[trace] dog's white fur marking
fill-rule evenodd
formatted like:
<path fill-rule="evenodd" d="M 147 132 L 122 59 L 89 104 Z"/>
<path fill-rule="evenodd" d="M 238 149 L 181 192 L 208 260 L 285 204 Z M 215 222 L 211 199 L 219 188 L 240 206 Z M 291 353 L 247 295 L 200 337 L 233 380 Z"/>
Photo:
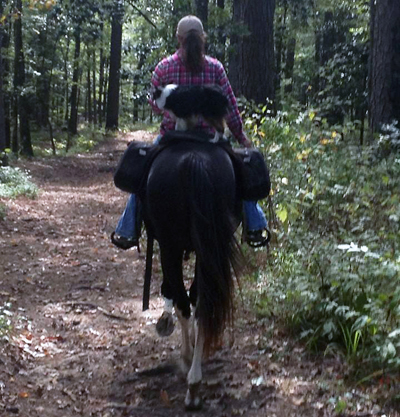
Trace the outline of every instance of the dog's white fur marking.
<path fill-rule="evenodd" d="M 155 100 L 156 103 L 158 108 L 161 110 L 163 110 L 165 106 L 167 97 L 171 94 L 171 92 L 177 88 L 178 86 L 174 84 L 169 84 L 165 86 L 162 91 L 160 97 Z"/>

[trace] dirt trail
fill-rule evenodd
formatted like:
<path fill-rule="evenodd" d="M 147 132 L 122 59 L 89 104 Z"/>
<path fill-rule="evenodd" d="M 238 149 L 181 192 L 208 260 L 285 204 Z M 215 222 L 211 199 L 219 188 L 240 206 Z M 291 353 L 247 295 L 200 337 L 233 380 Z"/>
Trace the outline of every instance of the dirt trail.
<path fill-rule="evenodd" d="M 154 265 L 150 310 L 144 314 L 141 310 L 144 256 L 133 250 L 124 252 L 113 247 L 108 241 L 126 201 L 126 195 L 113 187 L 112 172 L 128 140 L 152 138 L 147 132 L 136 132 L 117 140 L 110 140 L 90 154 L 19 162 L 19 166 L 28 169 L 41 190 L 37 200 L 22 198 L 4 202 L 8 205 L 8 218 L 0 224 L 0 305 L 9 301 L 14 326 L 9 342 L 0 343 L 0 415 L 32 417 L 109 416 L 190 416 L 183 408 L 185 381 L 181 375 L 168 372 L 169 366 L 159 369 L 160 375 L 144 371 L 176 361 L 179 355 L 180 336 L 177 330 L 169 339 L 161 339 L 155 334 L 154 324 L 161 312 L 161 301 L 159 297 L 160 269 L 157 260 Z M 319 364 L 306 359 L 305 353 L 299 348 L 292 348 L 281 334 L 267 323 L 256 319 L 242 305 L 237 314 L 234 345 L 231 349 L 227 344 L 210 359 L 205 362 L 203 392 L 205 399 L 204 409 L 195 416 L 326 416 L 331 414 L 326 404 L 327 390 L 319 382 L 321 377 L 335 372 L 335 364 Z"/>

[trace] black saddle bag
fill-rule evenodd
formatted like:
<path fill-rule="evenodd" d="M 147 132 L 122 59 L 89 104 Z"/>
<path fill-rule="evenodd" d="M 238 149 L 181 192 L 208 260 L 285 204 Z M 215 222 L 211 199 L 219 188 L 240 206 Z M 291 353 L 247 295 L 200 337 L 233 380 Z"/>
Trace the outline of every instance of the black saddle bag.
<path fill-rule="evenodd" d="M 147 173 L 152 161 L 157 153 L 160 147 L 157 145 L 150 144 L 146 142 L 131 142 L 121 158 L 114 175 L 114 180 L 115 186 L 123 191 L 133 194 L 138 193 L 141 189 L 147 176 Z"/>
<path fill-rule="evenodd" d="M 175 134 L 172 139 L 165 135 L 163 144 L 157 145 L 150 144 L 146 142 L 131 142 L 121 158 L 114 175 L 114 180 L 115 186 L 123 191 L 133 194 L 137 194 L 144 186 L 151 164 L 155 158 L 168 144 L 172 144 L 177 141 L 181 140 L 180 135 Z M 237 178 L 237 184 L 240 198 L 244 200 L 258 200 L 268 197 L 270 190 L 270 183 L 269 172 L 261 152 L 254 148 L 240 148 L 232 149 L 228 143 L 221 143 L 220 146 L 224 147 L 231 157 L 235 170 Z M 186 140 L 188 139 L 188 133 L 182 132 Z M 196 134 L 195 141 L 204 140 L 202 137 L 198 138 Z"/>
<path fill-rule="evenodd" d="M 258 149 L 252 148 L 235 148 L 233 150 L 236 157 L 236 170 L 238 178 L 238 186 L 240 197 L 244 200 L 260 200 L 266 198 L 270 192 L 270 182 L 269 171 L 262 154 Z"/>

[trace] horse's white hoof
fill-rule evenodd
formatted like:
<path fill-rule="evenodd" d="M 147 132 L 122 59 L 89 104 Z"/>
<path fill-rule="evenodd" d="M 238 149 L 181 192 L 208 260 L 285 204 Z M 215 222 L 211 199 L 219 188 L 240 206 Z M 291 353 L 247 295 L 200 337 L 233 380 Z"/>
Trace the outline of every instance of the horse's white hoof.
<path fill-rule="evenodd" d="M 168 312 L 164 312 L 157 322 L 156 327 L 157 332 L 160 336 L 165 337 L 169 336 L 173 333 L 174 329 L 174 325 L 172 313 Z"/>
<path fill-rule="evenodd" d="M 202 400 L 200 396 L 199 397 L 200 382 L 193 384 L 189 384 L 189 385 L 185 400 L 185 407 L 187 411 L 197 411 L 201 409 L 202 407 Z"/>

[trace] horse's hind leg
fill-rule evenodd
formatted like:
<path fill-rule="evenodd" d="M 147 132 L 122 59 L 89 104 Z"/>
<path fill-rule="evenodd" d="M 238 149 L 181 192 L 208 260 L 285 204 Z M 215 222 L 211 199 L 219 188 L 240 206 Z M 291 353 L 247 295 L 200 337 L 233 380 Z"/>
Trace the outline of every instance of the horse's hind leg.
<path fill-rule="evenodd" d="M 203 352 L 204 342 L 204 334 L 202 328 L 198 325 L 198 321 L 194 317 L 195 327 L 195 345 L 192 363 L 187 379 L 188 384 L 188 388 L 185 400 L 185 405 L 187 410 L 199 410 L 202 406 L 202 401 L 199 393 L 202 376 L 202 370 L 201 368 Z"/>
<path fill-rule="evenodd" d="M 190 327 L 191 319 L 184 317 L 181 311 L 177 307 L 175 310 L 179 321 L 181 325 L 182 337 L 181 355 L 182 361 L 181 365 L 182 371 L 186 376 L 190 368 L 192 363 L 193 353 L 193 346 L 191 342 L 190 335 Z"/>
<path fill-rule="evenodd" d="M 161 288 L 161 292 L 164 297 L 164 311 L 157 323 L 156 328 L 158 333 L 162 336 L 169 336 L 172 332 L 174 328 L 172 313 L 172 307 L 174 306 L 177 314 L 179 310 L 181 316 L 187 319 L 190 319 L 190 309 L 189 300 L 185 288 L 183 280 L 182 267 L 183 250 L 173 249 L 166 248 L 160 245 L 161 253 L 161 259 L 163 274 L 163 282 Z"/>
<path fill-rule="evenodd" d="M 192 363 L 187 377 L 188 389 L 185 400 L 185 405 L 188 410 L 197 410 L 202 407 L 202 403 L 199 391 L 202 378 L 202 371 L 201 367 L 202 361 L 204 342 L 204 334 L 198 323 L 196 316 L 197 292 L 198 270 L 198 264 L 196 261 L 195 274 L 195 279 L 194 279 L 190 289 L 190 302 L 192 306 L 192 317 L 189 340 L 190 347 L 194 346 Z"/>
<path fill-rule="evenodd" d="M 189 291 L 189 297 L 192 309 L 192 317 L 190 331 L 190 341 L 192 346 L 194 347 L 196 342 L 195 338 L 196 333 L 195 328 L 195 315 L 196 313 L 197 295 L 198 267 L 198 263 L 196 261 L 195 272 L 195 276 Z"/>

